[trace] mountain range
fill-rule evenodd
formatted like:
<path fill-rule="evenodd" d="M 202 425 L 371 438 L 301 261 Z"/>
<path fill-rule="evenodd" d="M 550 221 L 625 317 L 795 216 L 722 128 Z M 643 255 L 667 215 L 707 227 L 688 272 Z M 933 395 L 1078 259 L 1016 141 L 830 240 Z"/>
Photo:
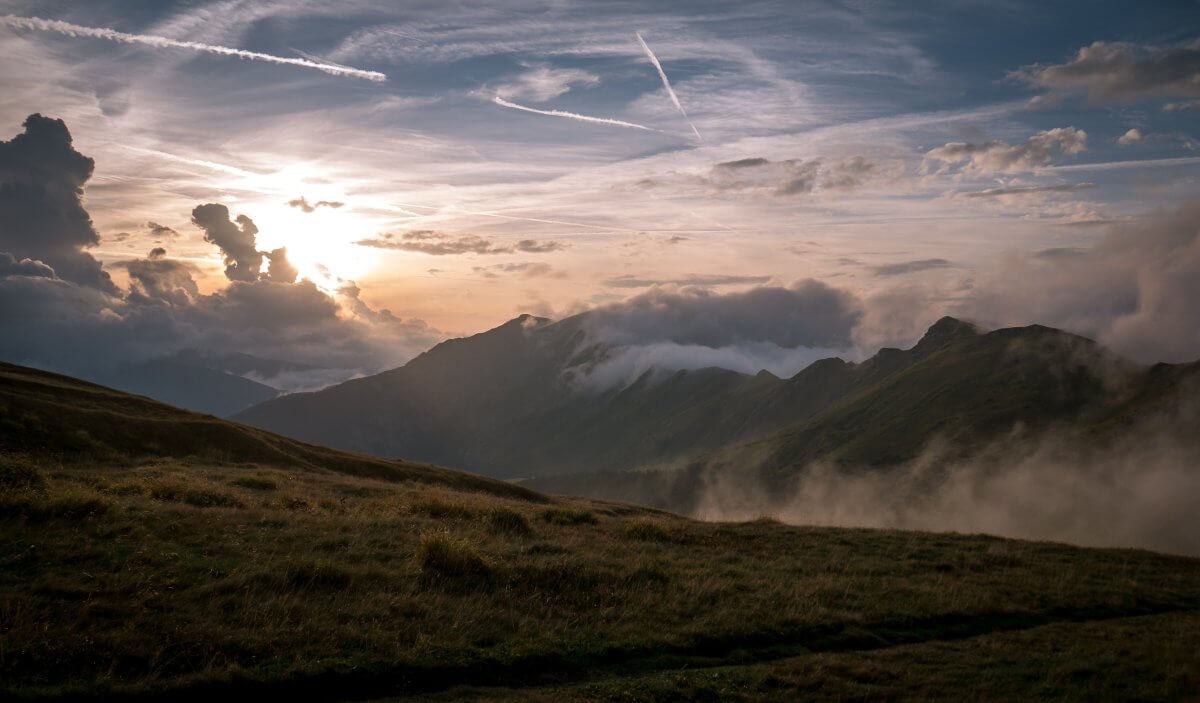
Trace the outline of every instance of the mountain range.
<path fill-rule="evenodd" d="M 1200 377 L 1200 364 L 1141 366 L 1113 354 L 1086 338 L 1039 325 L 983 332 L 967 322 L 948 317 L 938 320 L 910 350 L 886 348 L 859 364 L 832 357 L 812 364 L 790 378 L 712 368 L 676 371 L 649 369 L 629 382 L 596 386 L 593 371 L 622 352 L 619 346 L 596 340 L 585 313 L 554 322 L 525 314 L 485 333 L 441 343 L 401 367 L 310 393 L 297 393 L 270 399 L 234 416 L 238 421 L 307 441 L 359 452 L 429 462 L 506 478 L 525 478 L 541 489 L 646 501 L 644 491 L 630 491 L 652 469 L 692 470 L 716 464 L 754 468 L 766 476 L 786 477 L 817 461 L 850 468 L 890 467 L 913 460 L 936 441 L 948 456 L 960 456 L 1015 431 L 1026 437 L 1061 429 L 1102 442 L 1146 417 L 1174 413 Z M 647 501 L 686 511 L 679 499 Z"/>

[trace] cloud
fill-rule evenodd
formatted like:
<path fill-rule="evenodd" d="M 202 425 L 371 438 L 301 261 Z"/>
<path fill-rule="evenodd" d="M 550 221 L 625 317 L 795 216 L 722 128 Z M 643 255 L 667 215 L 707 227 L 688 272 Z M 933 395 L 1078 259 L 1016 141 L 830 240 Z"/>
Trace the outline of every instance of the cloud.
<path fill-rule="evenodd" d="M 573 68 L 560 68 L 539 64 L 523 64 L 528 69 L 516 77 L 496 87 L 495 93 L 501 97 L 510 100 L 530 99 L 536 102 L 543 102 L 560 96 L 570 91 L 574 85 L 593 86 L 599 84 L 600 77 L 585 70 Z"/>
<path fill-rule="evenodd" d="M 763 342 L 791 348 L 800 347 L 846 348 L 851 344 L 851 333 L 861 316 L 857 301 L 852 295 L 811 279 L 798 282 L 790 287 L 758 287 L 746 291 L 721 294 L 697 287 L 680 290 L 653 289 L 622 302 L 593 309 L 587 318 L 589 327 L 595 335 L 617 344 L 642 344 L 654 342 L 671 342 L 684 345 L 700 345 L 714 348 L 747 343 Z"/>
<path fill-rule="evenodd" d="M 655 68 L 666 91 L 671 101 L 687 123 L 693 132 L 698 142 L 703 142 L 702 137 L 688 116 L 686 111 L 679 100 L 662 66 L 660 61 L 644 40 L 640 33 L 635 32 L 635 36 L 642 49 Z"/>
<path fill-rule="evenodd" d="M 63 121 L 33 114 L 24 121 L 24 131 L 9 141 L 0 141 L 0 249 L 20 258 L 40 261 L 52 268 L 60 278 L 111 293 L 117 291 L 107 273 L 102 270 L 99 262 L 82 249 L 99 244 L 99 237 L 82 203 L 82 187 L 93 173 L 94 161 L 74 149 L 71 136 Z"/>
<path fill-rule="evenodd" d="M 1200 100 L 1191 100 L 1189 101 L 1167 103 L 1162 106 L 1162 111 L 1170 113 L 1174 112 L 1193 111 L 1200 110 Z"/>
<path fill-rule="evenodd" d="M 1032 170 L 1039 167 L 1049 165 L 1056 154 L 1073 155 L 1086 150 L 1087 133 L 1071 126 L 1037 132 L 1023 144 L 1011 145 L 1001 141 L 992 141 L 981 143 L 951 142 L 926 152 L 926 171 L 931 162 L 940 162 L 947 165 L 966 164 L 966 170 L 981 173 L 1012 173 Z"/>
<path fill-rule="evenodd" d="M 564 250 L 568 246 L 558 241 L 550 240 L 543 240 L 523 239 L 518 241 L 514 247 L 518 251 L 529 253 L 547 253 Z"/>
<path fill-rule="evenodd" d="M 153 221 L 147 221 L 146 226 L 152 236 L 159 238 L 171 238 L 176 237 L 180 234 L 172 228 Z"/>
<path fill-rule="evenodd" d="M 935 269 L 941 269 L 954 266 L 949 260 L 939 258 L 926 259 L 886 264 L 873 267 L 873 272 L 880 276 L 888 276 L 901 275 Z"/>
<path fill-rule="evenodd" d="M 0 279 L 15 276 L 55 278 L 56 274 L 53 269 L 40 261 L 32 260 L 27 258 L 18 260 L 11 254 L 7 252 L 0 252 Z"/>
<path fill-rule="evenodd" d="M 264 277 L 260 272 L 263 254 L 255 249 L 256 226 L 246 215 L 230 222 L 228 210 L 220 204 L 197 206 L 192 215 L 204 228 L 209 242 L 218 243 L 232 266 L 229 286 L 204 295 L 195 281 L 199 272 L 193 264 L 169 258 L 164 247 L 154 247 L 146 257 L 113 264 L 128 271 L 129 290 L 118 289 L 105 275 L 98 287 L 95 276 L 66 278 L 51 265 L 27 254 L 0 252 L 0 359 L 103 381 L 122 366 L 194 350 L 222 355 L 243 354 L 304 365 L 312 371 L 308 378 L 284 378 L 272 383 L 284 389 L 308 388 L 314 383 L 330 383 L 396 366 L 441 339 L 443 335 L 419 320 L 401 320 L 386 310 L 375 310 L 356 294 L 329 295 L 307 280 L 294 283 L 296 275 L 282 248 L 264 254 L 271 264 Z M 27 123 L 26 138 L 0 144 L 5 199 L 15 195 L 10 185 L 22 186 L 21 222 L 39 225 L 33 231 L 51 239 L 29 238 L 6 227 L 16 218 L 0 218 L 4 244 L 22 251 L 34 249 L 56 261 L 77 265 L 82 248 L 96 239 L 79 196 L 93 162 L 73 151 L 64 124 L 33 115 Z"/>
<path fill-rule="evenodd" d="M 771 276 L 739 275 L 692 274 L 683 277 L 675 278 L 641 278 L 629 275 L 618 276 L 604 281 L 604 285 L 613 288 L 641 288 L 666 285 L 712 287 L 734 285 L 761 285 L 771 281 Z"/>
<path fill-rule="evenodd" d="M 300 209 L 305 213 L 311 213 L 322 207 L 326 207 L 336 209 L 343 207 L 345 203 L 338 201 L 329 201 L 323 200 L 310 204 L 304 196 L 288 201 L 288 206 Z"/>
<path fill-rule="evenodd" d="M 489 266 L 477 266 L 472 268 L 474 272 L 486 278 L 497 278 L 501 274 L 510 274 L 525 278 L 552 277 L 562 277 L 561 273 L 555 272 L 550 265 L 542 262 L 519 262 L 515 263 L 496 264 Z"/>
<path fill-rule="evenodd" d="M 1200 200 L 1193 200 L 1175 211 L 1116 226 L 1094 246 L 1081 250 L 1029 256 L 1013 256 L 975 274 L 971 294 L 954 306 L 957 313 L 992 325 L 1005 326 L 1035 322 L 1068 330 L 1096 339 L 1121 353 L 1141 361 L 1185 362 L 1200 358 L 1200 262 Z"/>
<path fill-rule="evenodd" d="M 1141 131 L 1136 128 L 1131 128 L 1117 139 L 1117 144 L 1122 147 L 1129 146 L 1143 140 L 1143 135 Z"/>
<path fill-rule="evenodd" d="M 494 96 L 493 103 L 511 109 L 547 116 L 565 118 L 595 124 L 636 129 L 655 132 L 663 132 L 661 130 L 622 120 L 589 116 L 561 110 L 543 110 L 520 105 L 509 101 L 499 96 Z"/>
<path fill-rule="evenodd" d="M 256 237 L 258 229 L 250 218 L 243 214 L 238 216 L 236 221 L 231 221 L 228 208 L 221 204 L 211 203 L 195 207 L 192 212 L 192 223 L 204 230 L 204 240 L 218 246 L 225 258 L 225 276 L 232 281 L 253 281 L 259 278 L 264 254 L 256 249 Z"/>
<path fill-rule="evenodd" d="M 158 36 L 125 33 L 110 29 L 83 26 L 56 20 L 48 20 L 35 17 L 20 17 L 12 15 L 0 15 L 0 24 L 17 29 L 53 32 L 73 37 L 85 37 L 102 39 L 127 44 L 140 44 L 160 48 L 177 48 L 234 57 L 242 59 L 267 62 L 313 69 L 337 76 L 360 78 L 378 82 L 386 81 L 386 74 L 301 58 L 283 57 L 257 52 L 190 41 L 180 41 Z"/>
<path fill-rule="evenodd" d="M 283 283 L 295 283 L 298 276 L 298 271 L 290 262 L 287 257 L 287 249 L 280 247 L 265 254 L 269 262 L 268 272 L 263 276 L 266 280 Z"/>
<path fill-rule="evenodd" d="M 1079 183 L 1020 186 L 1007 186 L 987 189 L 980 191 L 962 193 L 960 197 L 973 198 L 997 198 L 1005 196 L 1022 196 L 1052 193 L 1066 193 L 1095 188 L 1095 184 L 1087 182 Z"/>
<path fill-rule="evenodd" d="M 638 182 L 638 189 L 666 186 L 685 189 L 700 189 L 710 194 L 734 194 L 781 198 L 791 198 L 826 192 L 850 191 L 859 187 L 877 173 L 877 165 L 861 156 L 840 159 L 790 159 L 775 161 L 762 157 L 750 157 L 717 163 L 704 174 L 671 174 Z"/>
<path fill-rule="evenodd" d="M 404 233 L 398 236 L 393 233 L 385 233 L 379 237 L 355 241 L 356 245 L 390 250 L 415 252 L 438 256 L 470 254 L 484 255 L 513 253 L 518 251 L 528 253 L 546 253 L 564 249 L 565 245 L 555 241 L 524 239 L 512 244 L 499 244 L 491 240 L 475 235 L 454 236 L 429 230 L 418 230 Z"/>
<path fill-rule="evenodd" d="M 1153 98 L 1200 97 L 1200 43 L 1194 42 L 1186 46 L 1166 47 L 1152 47 L 1123 42 L 1097 41 L 1078 50 L 1073 60 L 1061 64 L 1028 66 L 1014 73 L 1014 77 L 1034 87 L 1049 91 L 1038 98 L 1039 102 L 1052 101 L 1068 95 L 1083 94 L 1093 104 L 1109 102 L 1127 102 Z"/>

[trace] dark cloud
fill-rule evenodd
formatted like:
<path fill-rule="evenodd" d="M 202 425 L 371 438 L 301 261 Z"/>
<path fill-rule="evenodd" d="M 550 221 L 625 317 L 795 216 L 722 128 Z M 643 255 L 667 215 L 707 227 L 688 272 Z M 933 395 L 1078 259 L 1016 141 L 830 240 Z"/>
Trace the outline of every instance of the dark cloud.
<path fill-rule="evenodd" d="M 738 160 L 723 162 L 716 164 L 714 168 L 726 170 L 735 170 L 749 168 L 755 168 L 768 165 L 770 160 L 760 157 L 751 157 Z"/>
<path fill-rule="evenodd" d="M 94 161 L 73 149 L 71 135 L 63 121 L 34 114 L 25 119 L 23 132 L 9 141 L 0 141 L 0 251 L 10 252 L 16 258 L 40 261 L 51 267 L 62 279 L 112 293 L 116 288 L 97 260 L 83 250 L 99 243 L 99 237 L 82 203 L 82 188 L 93 173 Z"/>
<path fill-rule="evenodd" d="M 1021 144 L 1013 145 L 1000 141 L 992 141 L 981 143 L 951 142 L 926 152 L 926 171 L 930 164 L 937 162 L 947 165 L 966 164 L 967 169 L 983 173 L 1006 172 L 1011 173 L 1025 171 L 1050 164 L 1054 156 L 1061 154 L 1076 154 L 1086 150 L 1087 133 L 1071 126 L 1038 132 Z"/>
<path fill-rule="evenodd" d="M 886 264 L 873 267 L 873 272 L 880 276 L 894 276 L 935 269 L 939 269 L 951 267 L 952 263 L 945 259 L 939 258 L 926 259 Z"/>
<path fill-rule="evenodd" d="M 619 344 L 641 344 L 659 342 L 716 347 L 762 342 L 787 348 L 802 347 L 844 348 L 850 346 L 853 331 L 861 316 L 857 300 L 851 295 L 814 280 L 804 280 L 790 287 L 762 287 L 722 295 L 699 287 L 675 291 L 656 289 L 640 294 L 620 303 L 596 308 L 587 317 L 592 333 Z"/>
<path fill-rule="evenodd" d="M 338 201 L 329 201 L 323 200 L 310 204 L 305 197 L 302 196 L 287 202 L 290 207 L 298 208 L 305 213 L 313 213 L 317 208 L 326 207 L 334 209 L 343 207 L 345 203 Z"/>
<path fill-rule="evenodd" d="M 336 299 L 306 280 L 295 283 L 296 275 L 282 248 L 265 254 L 271 267 L 261 276 L 263 253 L 256 250 L 257 229 L 246 215 L 232 222 L 224 205 L 200 205 L 191 214 L 210 242 L 218 245 L 226 257 L 231 283 L 224 289 L 203 295 L 195 282 L 199 272 L 191 263 L 170 259 L 164 247 L 154 247 L 146 257 L 114 264 L 128 271 L 129 291 L 120 291 L 81 248 L 98 239 L 81 201 L 81 189 L 92 170 L 92 161 L 72 150 L 69 134 L 62 122 L 33 116 L 26 123 L 26 133 L 0 145 L 0 241 L 15 253 L 0 252 L 0 359 L 97 379 L 129 364 L 193 351 L 220 355 L 243 354 L 302 365 L 311 375 L 263 380 L 285 389 L 309 388 L 396 366 L 440 339 L 441 335 L 419 320 L 400 320 L 387 311 L 373 309 L 355 292 Z M 66 276 L 51 261 L 63 265 Z"/>
<path fill-rule="evenodd" d="M 165 237 L 170 238 L 177 237 L 179 233 L 172 228 L 153 221 L 148 221 L 146 226 L 152 236 L 157 237 Z"/>
<path fill-rule="evenodd" d="M 973 192 L 961 193 L 962 197 L 973 198 L 992 198 L 1015 195 L 1017 196 L 1044 193 L 1066 193 L 1095 188 L 1095 184 L 1087 182 L 1079 183 L 1042 185 L 997 187 Z"/>
<path fill-rule="evenodd" d="M 1174 47 L 1151 47 L 1122 42 L 1097 41 L 1080 49 L 1072 60 L 1061 64 L 1029 66 L 1012 74 L 1018 79 L 1049 92 L 1035 100 L 1042 103 L 1051 102 L 1067 95 L 1082 94 L 1092 103 L 1125 102 L 1153 98 L 1200 97 L 1200 42 Z"/>
<path fill-rule="evenodd" d="M 230 281 L 253 281 L 259 278 L 263 255 L 256 247 L 256 237 L 258 229 L 250 218 L 244 214 L 237 217 L 236 222 L 231 220 L 228 208 L 222 204 L 210 203 L 195 207 L 192 212 L 192 222 L 203 230 L 205 240 L 219 247 L 225 258 L 225 274 Z"/>
<path fill-rule="evenodd" d="M 298 276 L 298 271 L 290 262 L 287 257 L 287 252 L 286 248 L 277 248 L 265 254 L 269 262 L 269 267 L 268 272 L 263 276 L 267 280 L 282 283 L 295 283 Z"/>
<path fill-rule="evenodd" d="M 540 240 L 524 239 L 517 242 L 514 248 L 518 251 L 528 253 L 547 253 L 556 251 L 560 251 L 567 248 L 565 244 L 557 241 L 547 240 Z"/>
<path fill-rule="evenodd" d="M 733 285 L 761 285 L 770 281 L 771 276 L 735 275 L 693 274 L 677 278 L 641 278 L 629 275 L 619 276 L 608 279 L 604 282 L 605 286 L 616 288 L 640 288 L 666 285 L 711 287 Z"/>
<path fill-rule="evenodd" d="M 532 253 L 546 253 L 565 249 L 565 245 L 555 241 L 525 239 L 513 244 L 501 244 L 489 239 L 475 235 L 454 236 L 430 230 L 416 230 L 397 235 L 393 233 L 384 234 L 377 238 L 366 239 L 355 242 L 356 245 L 384 249 L 417 252 L 437 256 L 471 254 L 487 255 L 519 252 Z"/>
<path fill-rule="evenodd" d="M 0 252 L 0 278 L 17 276 L 55 278 L 56 274 L 53 269 L 40 261 L 32 260 L 27 258 L 18 260 L 11 254 L 6 252 Z"/>
<path fill-rule="evenodd" d="M 123 262 L 119 265 L 128 271 L 131 284 L 129 300 L 133 302 L 146 302 L 151 301 L 167 303 L 178 306 L 184 306 L 199 298 L 200 294 L 193 275 L 198 274 L 198 269 L 189 263 L 166 259 L 164 248 L 151 249 L 148 258 Z"/>

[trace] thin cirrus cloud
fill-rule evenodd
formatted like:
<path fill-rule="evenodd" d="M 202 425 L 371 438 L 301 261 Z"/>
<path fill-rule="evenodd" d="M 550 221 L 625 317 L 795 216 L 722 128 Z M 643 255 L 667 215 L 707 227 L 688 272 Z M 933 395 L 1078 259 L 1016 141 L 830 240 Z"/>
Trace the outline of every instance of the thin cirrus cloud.
<path fill-rule="evenodd" d="M 181 41 L 159 36 L 127 33 L 107 28 L 83 26 L 62 21 L 2 14 L 0 24 L 16 29 L 51 32 L 73 37 L 88 37 L 130 44 L 140 44 L 160 48 L 177 48 L 233 57 L 318 70 L 331 75 L 365 79 L 377 82 L 387 81 L 387 76 L 382 73 L 302 58 L 284 57 L 258 52 L 190 41 Z"/>
<path fill-rule="evenodd" d="M 635 32 L 635 36 L 642 49 L 657 71 L 662 83 L 672 102 L 688 124 L 695 136 L 698 142 L 703 142 L 703 139 L 695 126 L 690 119 L 672 87 L 660 61 L 645 41 L 639 32 Z"/>
<path fill-rule="evenodd" d="M 521 105 L 504 99 L 499 96 L 494 96 L 493 103 L 511 109 L 547 116 L 565 118 L 595 124 L 636 129 L 661 133 L 663 131 L 646 126 L 618 119 L 594 117 L 561 110 L 543 110 Z"/>
<path fill-rule="evenodd" d="M 469 254 L 485 255 L 521 252 L 528 253 L 548 253 L 565 249 L 566 245 L 559 242 L 528 239 L 523 239 L 513 244 L 499 244 L 492 240 L 476 235 L 466 235 L 455 237 L 439 232 L 427 230 L 417 230 L 404 233 L 398 236 L 393 233 L 384 234 L 379 237 L 360 240 L 354 243 L 359 246 L 388 250 L 413 252 L 436 256 L 447 256 Z"/>

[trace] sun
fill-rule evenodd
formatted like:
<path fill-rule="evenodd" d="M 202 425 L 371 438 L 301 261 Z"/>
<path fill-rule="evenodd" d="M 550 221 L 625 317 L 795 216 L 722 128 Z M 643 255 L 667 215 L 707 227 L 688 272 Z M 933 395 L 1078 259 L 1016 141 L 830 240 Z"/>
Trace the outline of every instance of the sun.
<path fill-rule="evenodd" d="M 302 278 L 307 278 L 323 288 L 331 290 L 338 287 L 339 280 L 354 280 L 371 272 L 379 262 L 377 253 L 369 248 L 358 246 L 353 243 L 369 236 L 378 228 L 372 220 L 356 214 L 346 206 L 317 208 L 310 212 L 284 204 L 270 203 L 252 208 L 258 213 L 254 219 L 259 226 L 258 247 L 265 251 L 285 246 L 290 261 L 298 270 Z"/>

